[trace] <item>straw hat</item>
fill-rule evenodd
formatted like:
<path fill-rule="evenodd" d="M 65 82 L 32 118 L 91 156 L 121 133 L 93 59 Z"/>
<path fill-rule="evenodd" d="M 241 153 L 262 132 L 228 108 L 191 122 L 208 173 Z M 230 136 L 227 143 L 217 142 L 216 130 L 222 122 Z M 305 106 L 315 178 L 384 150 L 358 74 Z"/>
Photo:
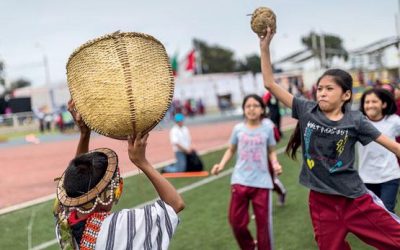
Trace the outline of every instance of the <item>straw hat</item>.
<path fill-rule="evenodd" d="M 276 16 L 274 12 L 270 9 L 266 7 L 259 7 L 253 12 L 251 20 L 251 26 L 252 30 L 260 36 L 264 35 L 263 31 L 266 27 L 270 27 L 273 33 L 277 32 L 276 31 Z"/>
<path fill-rule="evenodd" d="M 92 188 L 89 192 L 78 197 L 69 197 L 64 187 L 64 183 L 65 171 L 60 179 L 58 183 L 57 190 L 57 198 L 61 204 L 67 207 L 77 207 L 87 203 L 91 201 L 96 198 L 99 194 L 103 192 L 110 183 L 115 176 L 118 166 L 118 157 L 116 153 L 112 150 L 107 148 L 100 148 L 95 150 L 90 151 L 89 153 L 94 152 L 99 152 L 103 153 L 107 156 L 108 162 L 107 168 L 105 173 L 103 177 L 96 186 Z"/>
<path fill-rule="evenodd" d="M 126 33 L 115 32 L 87 42 L 74 51 L 67 62 L 67 77 L 69 89 L 76 108 L 87 125 L 93 130 L 103 135 L 119 139 L 126 139 L 128 135 L 134 134 L 139 132 L 146 133 L 158 124 L 164 116 L 172 100 L 174 87 L 174 81 L 171 68 L 167 54 L 163 45 L 153 37 L 147 34 L 130 32 Z"/>

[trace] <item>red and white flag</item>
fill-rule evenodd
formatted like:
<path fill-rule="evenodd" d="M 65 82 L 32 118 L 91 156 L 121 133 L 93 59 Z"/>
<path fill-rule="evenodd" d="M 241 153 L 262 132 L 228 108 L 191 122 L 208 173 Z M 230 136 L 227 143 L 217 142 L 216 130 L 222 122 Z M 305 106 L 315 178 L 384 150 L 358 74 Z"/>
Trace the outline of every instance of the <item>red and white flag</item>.
<path fill-rule="evenodd" d="M 196 61 L 197 59 L 197 54 L 195 49 L 191 49 L 185 56 L 178 64 L 178 68 L 176 76 L 179 77 L 190 77 L 197 73 L 197 66 L 198 66 Z"/>
<path fill-rule="evenodd" d="M 187 56 L 186 61 L 186 71 L 190 71 L 194 73 L 194 72 L 196 68 L 196 53 L 195 49 L 192 49 Z"/>

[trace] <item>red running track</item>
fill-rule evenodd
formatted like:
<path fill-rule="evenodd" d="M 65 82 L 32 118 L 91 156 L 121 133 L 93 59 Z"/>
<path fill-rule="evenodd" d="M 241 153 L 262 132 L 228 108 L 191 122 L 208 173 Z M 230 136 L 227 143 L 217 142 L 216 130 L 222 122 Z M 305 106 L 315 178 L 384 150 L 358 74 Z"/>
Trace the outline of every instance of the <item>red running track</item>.
<path fill-rule="evenodd" d="M 54 142 L 49 142 L 37 144 L 30 144 L 0 149 L 0 209 L 1 209 L 49 195 L 54 194 L 56 185 L 53 179 L 61 175 L 74 155 L 77 144 L 77 139 Z M 238 121 L 224 122 L 189 126 L 192 138 L 193 146 L 197 151 L 201 151 L 213 148 L 227 144 L 232 128 Z M 174 155 L 169 140 L 168 129 L 158 131 L 153 129 L 148 140 L 147 153 L 147 157 L 152 164 L 158 163 L 173 159 Z M 109 147 L 116 151 L 118 155 L 122 173 L 126 173 L 136 169 L 127 156 L 127 142 L 115 140 L 101 136 L 93 136 L 90 145 L 90 149 L 101 147 Z M 283 126 L 289 126 L 295 124 L 296 120 L 285 116 L 282 121 Z"/>

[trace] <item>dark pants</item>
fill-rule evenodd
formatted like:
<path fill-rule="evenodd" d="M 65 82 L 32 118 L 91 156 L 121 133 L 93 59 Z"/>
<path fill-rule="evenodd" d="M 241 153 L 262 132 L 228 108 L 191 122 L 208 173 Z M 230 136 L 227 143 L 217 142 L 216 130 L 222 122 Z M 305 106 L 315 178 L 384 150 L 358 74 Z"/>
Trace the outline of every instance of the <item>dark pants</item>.
<path fill-rule="evenodd" d="M 395 208 L 397 195 L 399 187 L 400 181 L 400 179 L 395 179 L 387 182 L 376 184 L 368 184 L 366 183 L 367 188 L 376 194 L 382 201 L 387 209 L 393 213 Z"/>

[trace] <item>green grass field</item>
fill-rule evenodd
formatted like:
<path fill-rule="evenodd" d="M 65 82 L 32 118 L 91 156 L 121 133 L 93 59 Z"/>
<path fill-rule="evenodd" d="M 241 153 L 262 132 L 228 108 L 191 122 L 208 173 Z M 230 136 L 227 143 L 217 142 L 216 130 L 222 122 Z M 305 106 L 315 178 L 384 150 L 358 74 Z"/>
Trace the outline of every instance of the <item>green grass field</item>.
<path fill-rule="evenodd" d="M 238 249 L 227 220 L 227 213 L 230 196 L 230 189 L 229 185 L 230 174 L 209 183 L 183 193 L 186 206 L 185 210 L 180 213 L 181 222 L 173 239 L 170 246 L 171 250 L 186 249 L 219 249 Z M 308 190 L 298 184 L 298 175 L 300 163 L 292 161 L 282 153 L 279 158 L 284 169 L 281 179 L 284 183 L 288 191 L 287 202 L 283 208 L 275 204 L 276 197 L 274 193 L 273 222 L 274 238 L 276 249 L 295 250 L 303 250 L 317 249 L 314 239 L 308 212 Z M 45 203 L 0 216 L 0 249 L 29 249 L 54 239 L 54 222 L 51 211 L 52 207 L 52 202 Z M 153 188 L 143 174 L 125 179 L 124 193 L 119 203 L 114 209 L 118 210 L 122 208 L 132 207 L 155 198 L 156 194 Z M 218 151 L 202 156 L 207 169 L 211 168 L 213 164 L 219 161 L 224 151 Z M 170 179 L 176 188 L 181 188 L 196 182 L 204 178 L 189 178 L 185 179 Z M 351 234 L 348 238 L 353 249 L 374 249 L 367 246 Z M 278 146 L 278 149 L 286 144 L 287 134 Z M 58 245 L 53 244 L 45 249 L 58 249 Z M 250 226 L 254 233 L 254 220 Z M 228 166 L 232 167 L 233 161 Z"/>

